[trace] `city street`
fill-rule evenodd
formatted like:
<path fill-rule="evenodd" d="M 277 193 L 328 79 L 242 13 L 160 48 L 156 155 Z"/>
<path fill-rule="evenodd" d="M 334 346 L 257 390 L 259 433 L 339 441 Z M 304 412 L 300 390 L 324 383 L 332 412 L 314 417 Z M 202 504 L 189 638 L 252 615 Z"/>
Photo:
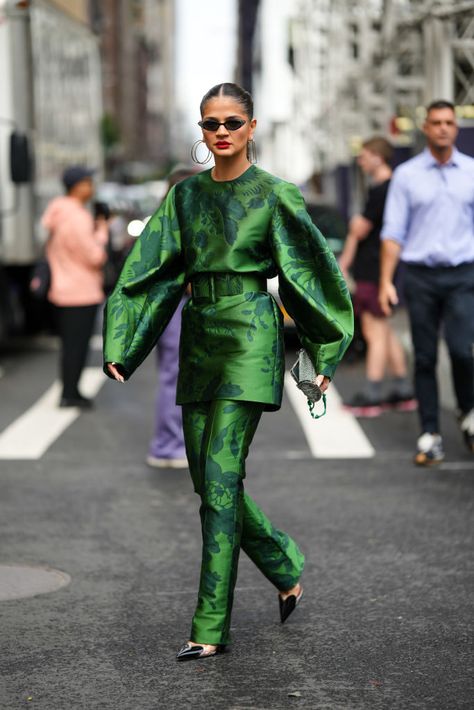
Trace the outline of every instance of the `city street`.
<path fill-rule="evenodd" d="M 474 710 L 474 423 L 472 367 L 474 349 L 474 0 L 12 0 L 0 0 L 0 710 L 293 710 Z M 242 524 L 242 545 L 272 580 L 289 587 L 300 573 L 301 559 L 288 534 L 305 554 L 302 601 L 282 626 L 279 594 L 243 552 L 238 559 L 242 463 L 257 412 L 254 407 L 215 404 L 216 396 L 279 404 L 282 367 L 286 368 L 282 409 L 264 414 L 247 457 L 245 489 L 271 520 L 276 533 L 249 503 Z M 327 416 L 313 418 L 290 373 L 299 349 L 295 331 L 303 332 L 309 363 L 334 377 L 327 394 Z M 179 402 L 211 401 L 190 411 L 185 433 L 195 481 L 205 475 L 203 547 L 199 506 L 188 469 L 152 468 L 148 462 L 183 455 L 172 389 L 178 358 L 181 366 Z M 118 380 L 141 362 L 181 297 L 189 296 L 178 357 L 179 315 L 162 340 L 160 416 L 172 435 L 153 438 L 158 374 L 154 352 L 125 384 L 110 380 L 103 372 L 102 351 Z M 211 658 L 179 664 L 175 656 L 190 638 L 202 567 L 203 590 L 193 633 L 201 641 L 226 639 L 231 618 L 231 644 Z M 423 429 L 416 411 L 396 411 L 393 402 L 416 408 L 411 387 L 415 359 Z M 108 293 L 106 347 L 94 315 Z M 300 379 L 316 381 L 301 357 Z M 232 616 L 229 611 L 237 561 L 239 565 Z M 280 342 L 280 326 L 287 337 L 286 361 Z"/>
<path fill-rule="evenodd" d="M 177 664 L 174 653 L 187 639 L 196 595 L 200 556 L 199 504 L 186 471 L 151 470 L 144 464 L 151 427 L 156 374 L 151 357 L 124 387 L 100 375 L 100 343 L 97 337 L 86 386 L 97 393 L 95 411 L 80 414 L 55 410 L 57 354 L 50 339 L 4 351 L 0 358 L 0 565 L 31 566 L 33 584 L 43 567 L 61 571 L 61 589 L 31 597 L 29 581 L 0 586 L 1 643 L 0 710 L 28 707 L 49 710 L 108 708 L 116 710 L 172 710 L 185 707 L 232 710 L 304 708 L 329 710 L 408 709 L 452 710 L 473 707 L 474 687 L 473 544 L 474 462 L 463 445 L 452 410 L 442 410 L 447 460 L 435 470 L 416 469 L 411 462 L 418 426 L 415 413 L 388 413 L 379 418 L 360 422 L 341 412 L 333 392 L 326 419 L 314 422 L 305 414 L 315 442 L 309 442 L 287 395 L 280 413 L 264 415 L 248 461 L 246 487 L 273 520 L 297 539 L 306 555 L 305 598 L 284 627 L 279 624 L 277 593 L 242 554 L 232 624 L 234 642 L 228 653 L 206 661 Z M 359 364 L 341 366 L 335 382 L 341 397 L 354 393 L 363 372 Z M 331 443 L 336 435 L 340 457 Z"/>

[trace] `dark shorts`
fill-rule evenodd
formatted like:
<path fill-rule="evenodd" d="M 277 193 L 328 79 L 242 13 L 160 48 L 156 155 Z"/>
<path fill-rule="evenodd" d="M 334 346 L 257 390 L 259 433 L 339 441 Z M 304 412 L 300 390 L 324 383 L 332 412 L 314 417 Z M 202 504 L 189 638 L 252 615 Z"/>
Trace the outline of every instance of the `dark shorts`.
<path fill-rule="evenodd" d="M 360 316 L 365 312 L 371 313 L 375 317 L 385 318 L 378 301 L 378 284 L 373 282 L 363 281 L 356 281 L 356 290 L 354 296 L 354 310 L 356 315 Z"/>

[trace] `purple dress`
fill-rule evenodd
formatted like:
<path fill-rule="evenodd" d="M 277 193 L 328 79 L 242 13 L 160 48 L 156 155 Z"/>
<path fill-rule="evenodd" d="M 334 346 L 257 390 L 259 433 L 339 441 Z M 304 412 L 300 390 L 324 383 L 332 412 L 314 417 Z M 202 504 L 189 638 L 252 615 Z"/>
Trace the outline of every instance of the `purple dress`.
<path fill-rule="evenodd" d="M 188 298 L 183 298 L 180 303 L 170 322 L 160 338 L 156 347 L 158 370 L 158 390 L 156 399 L 154 435 L 150 443 L 149 452 L 150 456 L 163 459 L 186 459 L 183 434 L 181 406 L 176 405 L 176 392 L 179 364 L 179 345 L 181 326 L 181 312 Z"/>

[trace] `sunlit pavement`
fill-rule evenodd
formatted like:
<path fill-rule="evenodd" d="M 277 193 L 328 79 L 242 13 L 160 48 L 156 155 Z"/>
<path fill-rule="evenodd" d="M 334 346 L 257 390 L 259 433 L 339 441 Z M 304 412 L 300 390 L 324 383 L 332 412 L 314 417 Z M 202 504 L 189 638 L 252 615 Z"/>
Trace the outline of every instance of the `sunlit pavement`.
<path fill-rule="evenodd" d="M 93 378 L 98 391 L 95 411 L 75 416 L 53 436 L 40 411 L 31 435 L 31 410 L 52 388 L 56 371 L 56 353 L 41 343 L 34 349 L 7 352 L 0 357 L 0 441 L 6 430 L 29 439 L 7 444 L 30 452 L 28 459 L 5 453 L 0 460 L 0 565 L 54 569 L 70 581 L 61 588 L 31 597 L 1 601 L 0 708 L 7 710 L 27 706 L 49 710 L 108 708 L 129 710 L 193 707 L 243 710 L 303 707 L 348 710 L 372 708 L 473 708 L 473 535 L 474 459 L 464 450 L 455 420 L 448 410 L 442 412 L 447 458 L 438 470 L 418 470 L 410 463 L 418 428 L 415 414 L 388 414 L 362 423 L 360 430 L 375 451 L 371 458 L 315 458 L 288 399 L 280 413 L 264 415 L 248 464 L 246 486 L 274 521 L 298 539 L 307 557 L 304 601 L 284 627 L 279 625 L 276 593 L 242 555 L 233 616 L 233 644 L 228 654 L 204 661 L 177 665 L 173 655 L 187 637 L 196 594 L 200 551 L 198 504 L 186 471 L 153 471 L 144 464 L 151 425 L 155 376 L 152 357 L 126 386 Z M 335 381 L 341 395 L 352 394 L 359 380 L 361 366 L 344 366 Z M 344 423 L 339 423 L 342 450 L 347 437 Z M 90 366 L 100 367 L 99 353 L 95 351 Z M 45 446 L 45 429 L 51 434 Z"/>

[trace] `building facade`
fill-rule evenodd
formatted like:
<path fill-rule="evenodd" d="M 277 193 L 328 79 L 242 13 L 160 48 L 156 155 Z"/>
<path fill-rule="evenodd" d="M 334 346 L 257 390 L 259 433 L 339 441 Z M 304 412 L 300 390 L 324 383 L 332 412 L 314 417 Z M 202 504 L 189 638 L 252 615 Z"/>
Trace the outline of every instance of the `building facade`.
<path fill-rule="evenodd" d="M 109 171 L 120 165 L 136 163 L 138 173 L 148 164 L 150 169 L 166 169 L 171 158 L 172 134 L 171 128 L 174 103 L 174 0 L 90 0 L 90 12 L 92 24 L 100 39 L 104 94 L 104 139 L 106 143 Z"/>
<path fill-rule="evenodd" d="M 89 0 L 50 0 L 50 4 L 54 5 L 75 20 L 87 25 L 89 24 Z"/>
<path fill-rule="evenodd" d="M 324 47 L 324 38 L 318 27 L 324 25 L 329 6 L 329 0 L 320 0 L 301 22 L 297 12 L 298 4 L 291 0 L 281 0 L 277 3 L 267 0 L 260 0 L 253 33 L 252 54 L 252 84 L 258 127 L 256 138 L 261 164 L 271 172 L 298 183 L 304 182 L 315 170 L 315 156 L 316 134 L 321 131 L 316 119 L 322 109 L 323 96 L 321 87 L 322 75 L 316 65 L 320 59 L 320 48 Z M 318 33 L 314 42 L 313 33 Z M 311 44 L 307 41 L 311 35 Z"/>
<path fill-rule="evenodd" d="M 253 48 L 256 20 L 260 3 L 260 0 L 239 0 L 237 8 L 238 18 L 238 30 L 236 76 L 236 82 L 247 90 L 253 92 Z"/>
<path fill-rule="evenodd" d="M 474 138 L 469 138 L 474 111 L 474 55 L 472 51 L 474 32 L 474 2 L 462 0 L 283 0 L 278 4 L 260 0 L 253 38 L 253 86 L 260 124 L 259 137 L 263 144 L 262 156 L 268 168 L 295 182 L 302 182 L 312 174 L 330 175 L 344 166 L 350 166 L 362 140 L 375 133 L 389 136 L 401 152 L 416 149 L 426 103 L 436 98 L 444 98 L 455 102 L 462 128 L 460 139 L 463 149 L 474 152 Z"/>

